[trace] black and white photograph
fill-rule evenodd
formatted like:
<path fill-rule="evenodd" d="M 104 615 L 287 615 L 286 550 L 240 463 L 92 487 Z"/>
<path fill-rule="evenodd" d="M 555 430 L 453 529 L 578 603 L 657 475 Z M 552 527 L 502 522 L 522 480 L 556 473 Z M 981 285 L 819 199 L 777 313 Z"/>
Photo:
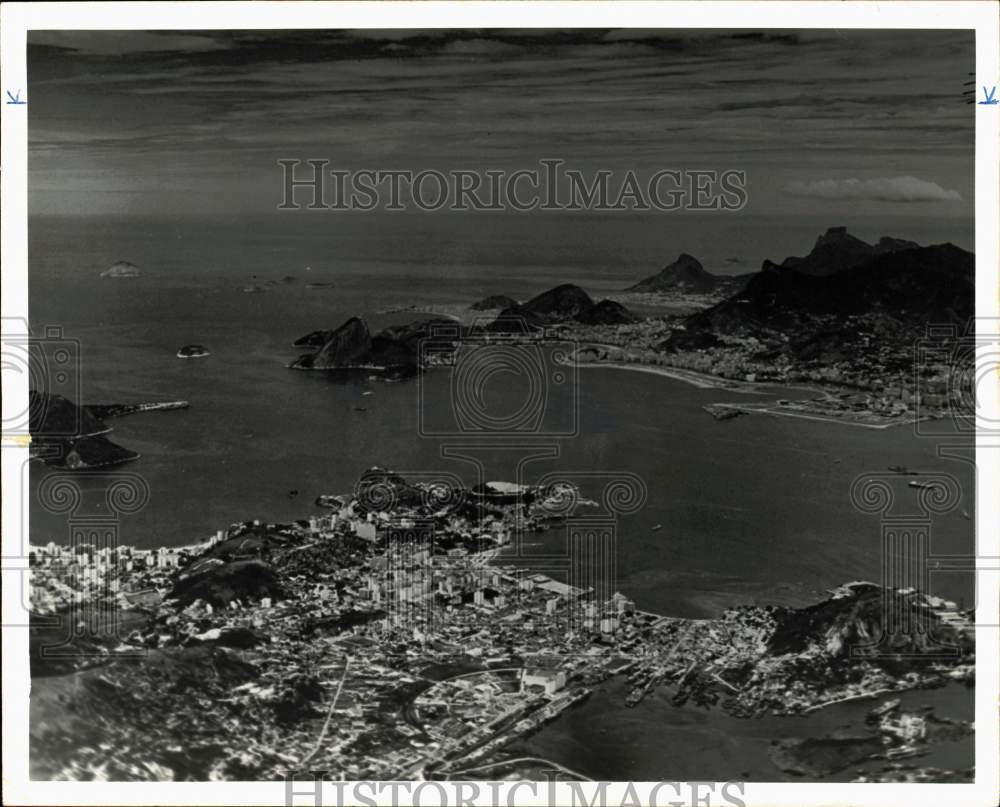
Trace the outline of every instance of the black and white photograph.
<path fill-rule="evenodd" d="M 402 24 L 373 7 L 373 25 L 241 25 L 239 14 L 194 27 L 156 4 L 147 27 L 115 28 L 113 9 L 97 26 L 28 25 L 19 72 L 5 68 L 4 125 L 23 127 L 24 208 L 3 212 L 24 218 L 23 265 L 4 259 L 4 634 L 4 665 L 24 665 L 19 741 L 5 729 L 4 758 L 19 756 L 31 783 L 75 783 L 68 804 L 103 783 L 157 783 L 128 803 L 173 803 L 173 783 L 261 783 L 261 804 L 527 804 L 748 806 L 756 783 L 798 784 L 843 804 L 878 803 L 869 785 L 913 786 L 911 803 L 975 803 L 995 776 L 996 680 L 995 542 L 995 489 L 984 487 L 997 439 L 996 221 L 976 214 L 997 183 L 983 159 L 984 124 L 996 133 L 995 42 L 937 8 L 941 26 L 788 25 L 772 6 L 754 26 L 716 21 L 590 26 L 565 9 L 547 25 Z M 969 786 L 952 799 L 925 796 L 930 785 Z"/>

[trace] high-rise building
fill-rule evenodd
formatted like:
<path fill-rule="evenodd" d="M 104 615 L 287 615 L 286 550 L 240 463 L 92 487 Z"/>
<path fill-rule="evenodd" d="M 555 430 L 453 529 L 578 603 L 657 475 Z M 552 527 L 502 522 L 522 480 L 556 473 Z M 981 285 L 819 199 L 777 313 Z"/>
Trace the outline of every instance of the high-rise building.
<path fill-rule="evenodd" d="M 587 619 L 601 619 L 611 614 L 610 602 L 617 588 L 617 525 L 613 518 L 574 518 L 568 520 L 569 534 L 568 538 L 570 559 L 568 579 L 569 585 L 579 590 L 580 596 L 589 595 L 596 610 L 586 614 Z M 580 613 L 575 609 L 570 609 L 574 615 Z"/>

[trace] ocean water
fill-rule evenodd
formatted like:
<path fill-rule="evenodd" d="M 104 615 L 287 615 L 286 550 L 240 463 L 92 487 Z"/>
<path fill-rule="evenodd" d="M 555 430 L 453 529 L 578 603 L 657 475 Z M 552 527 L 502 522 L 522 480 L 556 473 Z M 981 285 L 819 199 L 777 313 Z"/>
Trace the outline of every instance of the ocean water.
<path fill-rule="evenodd" d="M 872 729 L 864 724 L 867 712 L 891 697 L 844 702 L 804 716 L 785 717 L 769 715 L 752 719 L 732 717 L 717 708 L 709 710 L 689 704 L 679 708 L 670 703 L 671 689 L 659 689 L 634 708 L 624 706 L 628 685 L 620 676 L 597 686 L 587 701 L 560 714 L 553 722 L 508 747 L 511 757 L 534 756 L 571 767 L 597 780 L 664 781 L 803 781 L 777 768 L 769 757 L 770 745 L 777 739 L 823 738 L 831 735 L 865 737 Z M 900 695 L 902 712 L 931 707 L 936 715 L 964 721 L 975 721 L 973 689 L 955 683 L 942 689 L 909 691 Z M 974 758 L 974 735 L 955 740 L 933 744 L 925 755 L 905 763 L 954 770 L 972 766 Z M 849 782 L 860 773 L 876 773 L 887 764 L 884 759 L 857 763 L 826 777 L 826 781 Z"/>
<path fill-rule="evenodd" d="M 114 418 L 112 438 L 143 456 L 118 470 L 142 475 L 150 489 L 149 501 L 140 512 L 120 516 L 119 540 L 145 548 L 194 542 L 239 519 L 286 520 L 311 515 L 317 494 L 350 491 L 362 470 L 376 464 L 408 472 L 448 471 L 470 482 L 514 478 L 521 451 L 477 449 L 467 461 L 442 457 L 443 439 L 420 436 L 418 414 L 453 406 L 449 370 L 432 371 L 419 382 L 383 383 L 288 370 L 293 340 L 314 329 L 335 327 L 350 315 L 365 314 L 373 327 L 412 317 L 377 313 L 396 306 L 473 301 L 494 292 L 522 298 L 570 279 L 597 296 L 648 274 L 683 250 L 701 256 L 710 268 L 738 255 L 759 259 L 807 252 L 822 224 L 810 219 L 782 222 L 715 217 L 664 220 L 547 218 L 541 228 L 526 217 L 445 219 L 433 215 L 342 219 L 338 215 L 295 213 L 251 220 L 33 218 L 29 227 L 30 318 L 34 332 L 55 324 L 80 345 L 80 399 L 87 404 L 188 399 L 189 410 Z M 960 481 L 965 499 L 957 510 L 934 520 L 932 553 L 971 552 L 972 526 L 972 465 L 937 457 L 937 443 L 906 428 L 874 430 L 788 418 L 746 417 L 718 423 L 701 409 L 705 403 L 742 397 L 647 374 L 584 368 L 576 384 L 551 390 L 549 407 L 557 413 L 579 404 L 579 436 L 549 441 L 559 457 L 532 461 L 522 469 L 526 482 L 555 471 L 579 475 L 584 492 L 595 497 L 616 472 L 637 475 L 648 490 L 644 507 L 617 520 L 620 587 L 646 608 L 697 616 L 740 601 L 809 602 L 833 584 L 880 575 L 879 518 L 852 509 L 848 492 L 855 477 L 895 464 L 950 473 Z M 32 494 L 31 542 L 64 541 L 73 516 L 48 512 Z M 848 226 L 871 239 L 884 232 L 930 242 L 929 229 L 910 221 Z M 955 573 L 936 581 L 941 594 L 971 601 L 970 580 Z M 101 278 L 99 273 L 119 259 L 137 264 L 144 274 L 132 279 Z M 185 343 L 203 343 L 212 354 L 203 360 L 178 360 L 176 350 Z M 537 552 L 558 554 L 564 536 L 541 535 Z M 486 393 L 518 403 L 517 385 L 495 386 Z M 899 507 L 915 507 L 915 491 L 899 490 Z M 295 277 L 252 294 L 242 287 Z M 50 471 L 33 463 L 32 486 Z M 940 238 L 962 242 L 961 230 Z"/>

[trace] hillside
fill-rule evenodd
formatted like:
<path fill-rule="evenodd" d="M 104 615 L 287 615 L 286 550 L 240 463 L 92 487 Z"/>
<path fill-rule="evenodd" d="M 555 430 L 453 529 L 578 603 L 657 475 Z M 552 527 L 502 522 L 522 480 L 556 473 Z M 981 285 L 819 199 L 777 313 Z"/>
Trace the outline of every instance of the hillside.
<path fill-rule="evenodd" d="M 788 257 L 780 264 L 783 268 L 796 270 L 801 273 L 818 277 L 828 276 L 859 266 L 879 254 L 917 247 L 917 243 L 884 236 L 875 247 L 848 233 L 846 227 L 831 227 L 824 234 L 819 236 L 811 252 L 805 257 Z"/>
<path fill-rule="evenodd" d="M 923 333 L 928 323 L 952 323 L 962 327 L 974 312 L 974 255 L 950 244 L 877 251 L 849 268 L 830 274 L 816 274 L 819 262 L 804 265 L 808 272 L 799 271 L 803 264 L 777 266 L 768 260 L 741 292 L 684 320 L 683 330 L 676 331 L 662 345 L 670 351 L 713 346 L 720 336 L 753 337 L 775 346 L 788 343 L 792 351 L 813 349 L 817 340 L 828 343 L 849 343 L 864 334 L 891 340 L 911 340 Z M 863 319 L 858 328 L 844 330 L 841 326 L 850 317 Z M 830 252 L 825 247 L 821 251 L 828 259 Z M 843 255 L 856 251 L 850 245 Z"/>
<path fill-rule="evenodd" d="M 453 320 L 438 317 L 386 328 L 372 335 L 365 321 L 358 317 L 351 317 L 335 330 L 316 330 L 294 341 L 295 346 L 317 348 L 314 352 L 303 355 L 289 365 L 293 369 L 326 370 L 360 368 L 378 369 L 408 376 L 418 371 L 421 341 L 441 332 L 442 328 L 456 328 Z"/>
<path fill-rule="evenodd" d="M 479 311 L 496 310 L 501 310 L 517 306 L 518 302 L 509 296 L 503 295 L 491 295 L 471 305 L 470 309 Z"/>
<path fill-rule="evenodd" d="M 635 317 L 620 303 L 605 299 L 596 303 L 581 287 L 571 284 L 561 284 L 534 297 L 522 305 L 512 305 L 502 310 L 493 322 L 486 327 L 487 332 L 517 334 L 538 330 L 549 324 L 576 322 L 590 325 L 621 324 L 635 321 Z"/>
<path fill-rule="evenodd" d="M 708 293 L 716 289 L 718 282 L 717 277 L 706 271 L 697 259 L 686 253 L 682 253 L 673 263 L 669 264 L 658 273 L 645 279 L 625 290 L 632 292 L 661 292 Z"/>

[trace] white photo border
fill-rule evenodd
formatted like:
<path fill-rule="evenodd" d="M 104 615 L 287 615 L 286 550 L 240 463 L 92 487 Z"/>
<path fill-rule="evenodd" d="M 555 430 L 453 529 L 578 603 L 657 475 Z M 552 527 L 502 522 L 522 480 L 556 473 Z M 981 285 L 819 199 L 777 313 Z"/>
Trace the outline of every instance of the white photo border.
<path fill-rule="evenodd" d="M 2 85 L 29 98 L 25 59 L 28 30 L 350 29 L 407 28 L 590 28 L 975 29 L 977 85 L 1000 83 L 1000 4 L 993 2 L 714 2 L 582 2 L 319 2 L 7 3 L 0 10 L 0 50 Z M 192 804 L 285 805 L 285 783 L 125 783 L 29 782 L 28 777 L 28 638 L 26 630 L 10 629 L 3 632 L 3 801 L 8 804 Z M 985 807 L 998 803 L 998 710 L 1000 638 L 997 627 L 977 628 L 976 713 L 976 780 L 974 784 L 848 784 L 748 783 L 740 798 L 749 806 L 912 805 Z M 2 317 L 28 319 L 27 230 L 27 106 L 5 105 L 2 110 Z M 976 314 L 979 319 L 998 319 L 998 254 L 1000 106 L 976 106 L 975 198 Z M 977 434 L 976 517 L 979 552 L 977 625 L 997 625 L 1000 609 L 1000 573 L 995 569 L 1000 552 L 1000 441 Z M 28 523 L 19 497 L 2 496 L 3 624 L 25 624 L 20 574 L 8 574 L 8 560 L 22 556 L 22 524 Z M 477 803 L 550 804 L 552 792 L 543 785 L 534 797 L 511 781 L 497 790 L 484 787 Z M 2 446 L 3 492 L 16 490 L 28 451 L 26 442 L 11 440 Z M 28 378 L 4 375 L 2 402 L 5 415 L 27 408 Z M 980 390 L 983 418 L 998 419 L 998 385 Z M 607 790 L 608 804 L 620 804 L 626 790 L 624 782 Z M 555 791 L 556 803 L 571 804 L 573 795 L 565 783 Z M 323 804 L 338 804 L 332 784 L 323 794 Z M 658 783 L 635 783 L 642 798 Z M 456 783 L 442 783 L 451 803 Z M 385 790 L 374 800 L 386 804 L 391 791 Z M 660 795 L 660 805 L 684 797 Z"/>

